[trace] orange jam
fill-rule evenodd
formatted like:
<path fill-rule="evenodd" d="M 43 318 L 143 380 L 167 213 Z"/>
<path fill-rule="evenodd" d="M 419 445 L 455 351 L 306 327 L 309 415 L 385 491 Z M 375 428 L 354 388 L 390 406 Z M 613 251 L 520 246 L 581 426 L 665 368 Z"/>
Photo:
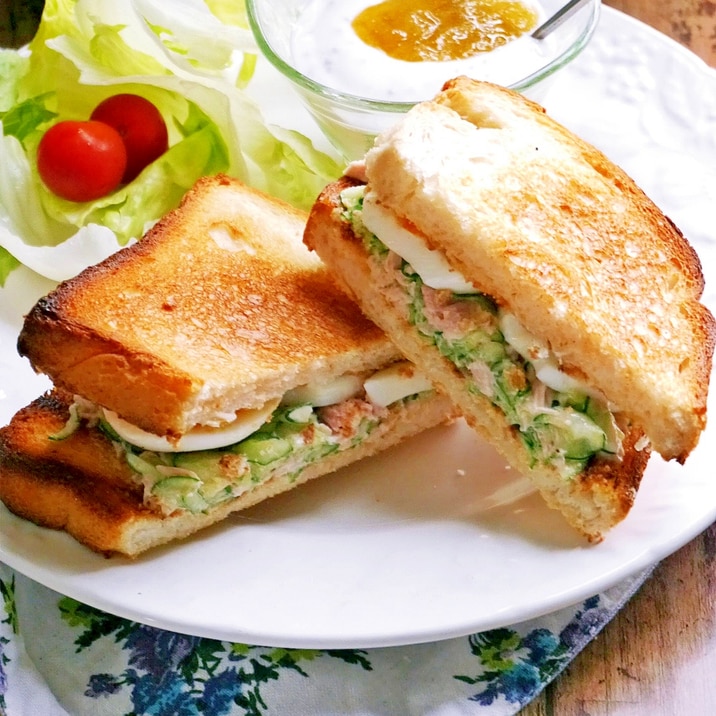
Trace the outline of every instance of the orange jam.
<path fill-rule="evenodd" d="M 392 58 L 411 62 L 456 60 L 468 58 L 482 52 L 488 52 L 533 29 L 538 23 L 537 11 L 520 2 L 507 0 L 384 0 L 360 12 L 351 25 L 363 42 L 386 53 Z"/>

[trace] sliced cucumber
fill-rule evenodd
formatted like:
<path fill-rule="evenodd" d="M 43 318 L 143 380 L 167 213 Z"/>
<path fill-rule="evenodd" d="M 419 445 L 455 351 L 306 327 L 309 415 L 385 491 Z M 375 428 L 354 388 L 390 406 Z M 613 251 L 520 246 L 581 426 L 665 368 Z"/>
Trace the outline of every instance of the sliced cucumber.
<path fill-rule="evenodd" d="M 180 492 L 195 491 L 201 484 L 200 478 L 184 475 L 171 475 L 156 482 L 152 489 L 153 492 L 158 494 L 166 492 Z"/>
<path fill-rule="evenodd" d="M 219 470 L 219 462 L 223 453 L 219 451 L 206 450 L 202 451 L 179 453 L 173 454 L 173 465 L 182 469 L 194 472 L 204 480 L 212 476 L 218 476 L 221 474 Z"/>
<path fill-rule="evenodd" d="M 605 432 L 585 414 L 569 409 L 551 411 L 538 415 L 534 421 L 534 427 L 538 432 L 543 446 L 550 445 L 561 452 L 567 460 L 585 460 L 604 448 L 606 440 Z"/>
<path fill-rule="evenodd" d="M 579 412 L 585 413 L 591 401 L 590 397 L 585 393 L 581 391 L 575 391 L 567 393 L 559 393 L 557 397 L 558 404 L 563 406 L 570 407 Z"/>
<path fill-rule="evenodd" d="M 62 441 L 74 433 L 79 427 L 81 423 L 76 403 L 73 403 L 69 409 L 69 417 L 65 424 L 61 430 L 49 436 L 49 439 L 53 441 Z"/>
<path fill-rule="evenodd" d="M 168 476 L 156 482 L 152 489 L 152 493 L 166 504 L 184 508 L 194 513 L 203 511 L 209 507 L 209 503 L 204 498 L 199 491 L 203 481 L 194 477 L 182 475 L 180 476 Z"/>
<path fill-rule="evenodd" d="M 444 356 L 461 368 L 465 367 L 477 361 L 483 362 L 490 366 L 495 365 L 506 357 L 506 345 L 498 340 L 493 340 L 500 334 L 491 334 L 483 330 L 474 330 L 459 340 L 448 340 L 440 333 L 435 334 L 434 339 L 437 347 Z"/>
<path fill-rule="evenodd" d="M 590 399 L 585 412 L 605 433 L 605 443 L 603 449 L 607 453 L 615 454 L 619 452 L 623 435 L 616 423 L 615 417 L 604 402 L 592 399 Z"/>
<path fill-rule="evenodd" d="M 282 438 L 274 437 L 256 437 L 245 440 L 238 445 L 240 452 L 251 462 L 263 465 L 267 465 L 277 460 L 286 456 L 293 450 L 290 441 Z"/>
<path fill-rule="evenodd" d="M 475 351 L 475 358 L 491 366 L 498 363 L 506 358 L 506 347 L 504 343 L 492 340 L 487 340 L 480 344 Z"/>
<path fill-rule="evenodd" d="M 125 452 L 127 462 L 132 469 L 143 477 L 148 477 L 155 480 L 159 474 L 154 464 L 144 459 L 130 450 Z"/>

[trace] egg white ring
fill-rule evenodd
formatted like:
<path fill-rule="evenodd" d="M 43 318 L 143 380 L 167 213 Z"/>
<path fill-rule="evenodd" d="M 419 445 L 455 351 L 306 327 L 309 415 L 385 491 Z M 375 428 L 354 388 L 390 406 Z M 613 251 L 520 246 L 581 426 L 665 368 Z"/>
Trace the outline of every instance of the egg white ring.
<path fill-rule="evenodd" d="M 216 449 L 237 443 L 253 434 L 270 418 L 280 401 L 276 398 L 255 409 L 237 411 L 237 419 L 219 427 L 197 426 L 175 442 L 164 437 L 143 430 L 121 418 L 114 412 L 103 408 L 104 418 L 120 437 L 132 445 L 146 450 L 160 452 L 186 452 Z"/>

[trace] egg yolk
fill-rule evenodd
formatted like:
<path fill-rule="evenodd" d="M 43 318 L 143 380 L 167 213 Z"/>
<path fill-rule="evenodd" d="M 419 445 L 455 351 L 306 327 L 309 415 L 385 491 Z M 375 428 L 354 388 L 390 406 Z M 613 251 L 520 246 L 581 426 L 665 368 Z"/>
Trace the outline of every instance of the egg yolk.
<path fill-rule="evenodd" d="M 444 61 L 464 59 L 481 52 L 488 52 L 531 30 L 536 26 L 538 17 L 536 12 L 522 3 L 508 0 L 385 0 L 364 10 L 353 20 L 352 26 L 360 39 L 367 44 L 383 51 L 392 58 L 411 62 L 430 61 Z"/>

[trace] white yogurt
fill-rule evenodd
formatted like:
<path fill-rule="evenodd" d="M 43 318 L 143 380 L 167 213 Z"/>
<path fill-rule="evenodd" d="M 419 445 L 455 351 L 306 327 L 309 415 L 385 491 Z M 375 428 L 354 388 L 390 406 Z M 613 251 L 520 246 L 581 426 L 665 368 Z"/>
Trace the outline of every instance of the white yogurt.
<path fill-rule="evenodd" d="M 302 12 L 294 28 L 291 40 L 292 60 L 297 69 L 310 78 L 332 89 L 373 99 L 404 102 L 420 101 L 434 95 L 446 80 L 461 75 L 509 86 L 545 65 L 549 56 L 549 37 L 538 42 L 527 34 L 489 52 L 482 52 L 472 57 L 459 60 L 410 62 L 392 58 L 387 54 L 364 43 L 352 28 L 352 22 L 360 12 L 379 0 L 312 0 Z M 535 3 L 527 3 L 538 13 L 538 22 L 542 23 L 546 15 L 542 7 Z"/>

